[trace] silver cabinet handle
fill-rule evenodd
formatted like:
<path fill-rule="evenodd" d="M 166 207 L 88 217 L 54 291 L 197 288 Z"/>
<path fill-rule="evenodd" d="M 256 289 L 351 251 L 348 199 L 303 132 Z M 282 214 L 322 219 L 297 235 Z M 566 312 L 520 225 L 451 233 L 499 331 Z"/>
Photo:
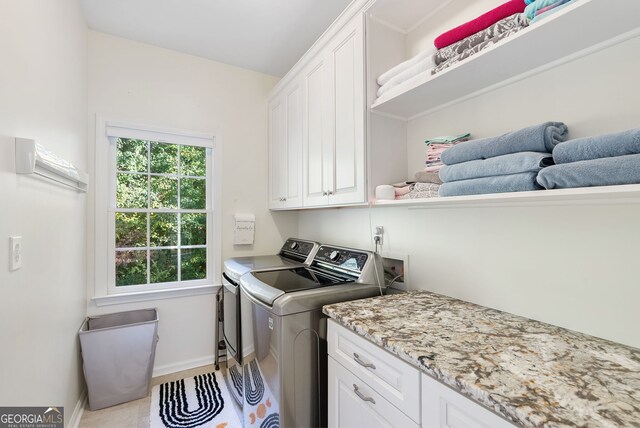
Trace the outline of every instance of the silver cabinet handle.
<path fill-rule="evenodd" d="M 328 193 L 327 191 L 328 195 L 333 195 L 333 191 L 328 191 Z"/>
<path fill-rule="evenodd" d="M 357 363 L 366 368 L 376 369 L 376 367 L 375 365 L 371 363 L 367 363 L 361 360 L 359 355 L 356 353 L 354 353 L 354 359 Z"/>
<path fill-rule="evenodd" d="M 283 202 L 287 200 L 286 197 L 283 197 Z"/>
<path fill-rule="evenodd" d="M 375 400 L 371 397 L 367 397 L 362 394 L 359 390 L 358 386 L 355 384 L 353 384 L 354 392 L 360 399 L 367 402 L 372 402 L 370 403 L 375 404 Z"/>
<path fill-rule="evenodd" d="M 327 196 L 328 194 L 328 192 L 324 191 L 323 192 L 323 196 Z"/>

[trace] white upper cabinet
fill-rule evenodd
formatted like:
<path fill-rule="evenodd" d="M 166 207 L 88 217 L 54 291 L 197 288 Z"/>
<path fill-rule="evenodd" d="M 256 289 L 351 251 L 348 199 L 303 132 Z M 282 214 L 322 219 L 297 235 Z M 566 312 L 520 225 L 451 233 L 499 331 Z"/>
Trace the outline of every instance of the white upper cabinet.
<path fill-rule="evenodd" d="M 302 205 L 302 101 L 300 83 L 296 81 L 288 86 L 269 102 L 269 162 L 270 180 L 269 205 L 271 209 L 297 208 Z"/>
<path fill-rule="evenodd" d="M 304 106 L 303 111 L 303 157 L 304 161 L 303 174 L 303 205 L 307 207 L 361 203 L 365 201 L 365 137 L 364 119 L 366 112 L 364 93 L 364 57 L 363 18 L 359 14 L 335 36 L 331 39 L 325 48 L 308 64 L 303 73 Z"/>

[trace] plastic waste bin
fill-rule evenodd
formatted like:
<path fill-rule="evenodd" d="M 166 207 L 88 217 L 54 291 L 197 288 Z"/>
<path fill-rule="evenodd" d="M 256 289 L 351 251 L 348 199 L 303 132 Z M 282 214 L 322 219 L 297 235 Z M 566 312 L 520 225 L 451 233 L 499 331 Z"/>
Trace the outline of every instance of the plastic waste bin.
<path fill-rule="evenodd" d="M 153 308 L 86 317 L 79 332 L 83 363 L 83 368 L 88 390 L 89 409 L 96 410 L 147 396 L 149 384 L 153 369 L 157 339 L 158 316 L 157 309 Z"/>

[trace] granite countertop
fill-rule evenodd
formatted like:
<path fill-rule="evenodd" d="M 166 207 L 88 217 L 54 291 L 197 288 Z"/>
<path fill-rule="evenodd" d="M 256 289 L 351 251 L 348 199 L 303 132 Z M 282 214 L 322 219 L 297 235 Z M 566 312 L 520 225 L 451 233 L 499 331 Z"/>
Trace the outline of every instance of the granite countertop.
<path fill-rule="evenodd" d="M 416 291 L 403 294 L 390 295 L 324 306 L 323 312 L 347 328 L 375 343 L 433 377 L 517 424 L 527 427 L 640 427 L 640 350 L 584 334 L 429 292 Z"/>

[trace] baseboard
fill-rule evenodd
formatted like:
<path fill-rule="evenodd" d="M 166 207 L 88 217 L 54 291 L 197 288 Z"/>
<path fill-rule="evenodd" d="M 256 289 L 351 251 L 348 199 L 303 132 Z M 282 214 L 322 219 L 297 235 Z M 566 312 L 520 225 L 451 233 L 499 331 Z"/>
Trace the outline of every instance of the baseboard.
<path fill-rule="evenodd" d="M 82 392 L 80 397 L 77 403 L 69 420 L 67 427 L 70 428 L 78 428 L 86 405 L 88 396 L 87 395 L 87 391 L 85 388 Z"/>
<path fill-rule="evenodd" d="M 204 357 L 188 360 L 166 365 L 154 367 L 153 373 L 153 377 L 163 376 L 166 375 L 206 365 L 214 364 L 214 355 L 210 355 Z"/>

